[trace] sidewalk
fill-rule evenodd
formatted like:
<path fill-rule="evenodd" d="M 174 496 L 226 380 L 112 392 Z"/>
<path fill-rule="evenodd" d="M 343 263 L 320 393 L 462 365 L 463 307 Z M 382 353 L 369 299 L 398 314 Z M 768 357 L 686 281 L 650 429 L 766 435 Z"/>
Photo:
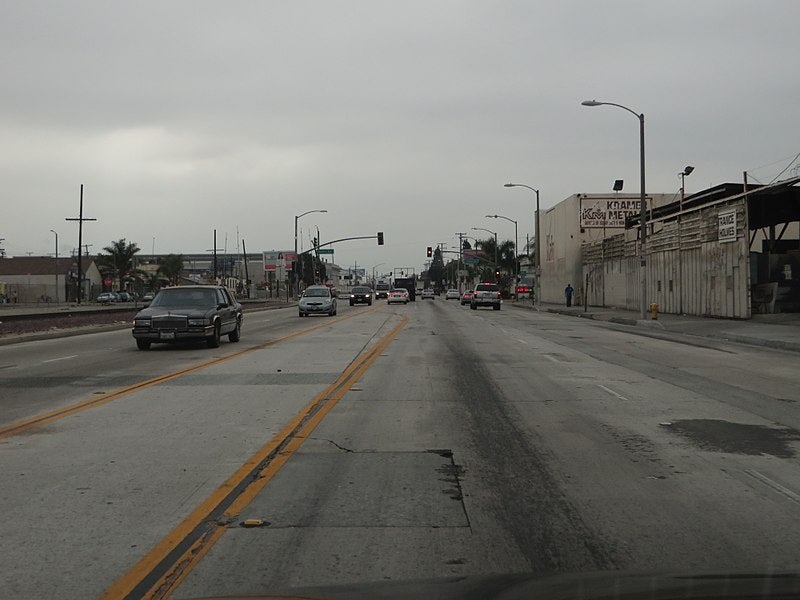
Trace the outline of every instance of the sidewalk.
<path fill-rule="evenodd" d="M 740 320 L 668 314 L 659 314 L 657 320 L 641 320 L 639 312 L 613 308 L 589 306 L 587 311 L 583 306 L 567 307 L 560 305 L 542 303 L 539 307 L 540 311 L 580 317 L 626 325 L 649 331 L 656 336 L 660 332 L 681 334 L 723 341 L 729 341 L 746 344 L 800 352 L 800 313 L 764 314 L 755 315 L 749 320 Z M 508 303 L 515 308 L 534 309 L 530 302 L 522 301 Z"/>

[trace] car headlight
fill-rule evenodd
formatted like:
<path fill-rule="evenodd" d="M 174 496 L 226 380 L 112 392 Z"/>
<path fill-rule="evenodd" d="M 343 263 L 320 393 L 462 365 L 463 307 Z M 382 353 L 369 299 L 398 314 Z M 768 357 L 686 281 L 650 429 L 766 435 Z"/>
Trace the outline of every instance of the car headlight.
<path fill-rule="evenodd" d="M 151 320 L 149 319 L 134 319 L 134 327 L 147 327 L 149 328 L 151 324 Z"/>
<path fill-rule="evenodd" d="M 188 320 L 188 325 L 191 326 L 196 327 L 203 326 L 207 324 L 207 320 L 203 318 L 191 318 L 189 319 Z"/>

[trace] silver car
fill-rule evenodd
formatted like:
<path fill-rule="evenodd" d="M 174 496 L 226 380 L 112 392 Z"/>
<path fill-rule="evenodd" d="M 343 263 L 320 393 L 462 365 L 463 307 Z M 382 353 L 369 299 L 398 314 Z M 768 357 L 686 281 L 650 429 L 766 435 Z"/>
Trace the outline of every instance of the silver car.
<path fill-rule="evenodd" d="M 337 301 L 330 288 L 326 286 L 317 285 L 306 288 L 299 299 L 298 306 L 299 316 L 302 317 L 312 314 L 326 314 L 329 316 L 333 316 L 337 314 Z"/>

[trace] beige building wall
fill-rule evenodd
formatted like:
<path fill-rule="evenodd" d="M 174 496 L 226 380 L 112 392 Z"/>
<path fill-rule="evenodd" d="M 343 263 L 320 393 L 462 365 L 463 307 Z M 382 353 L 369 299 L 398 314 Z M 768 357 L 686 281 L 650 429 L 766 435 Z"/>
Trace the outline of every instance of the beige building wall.
<path fill-rule="evenodd" d="M 587 243 L 595 242 L 626 232 L 621 220 L 617 220 L 620 226 L 598 226 L 580 227 L 588 222 L 586 211 L 594 205 L 600 205 L 607 201 L 614 201 L 622 203 L 635 203 L 638 208 L 639 194 L 573 194 L 555 206 L 543 212 L 541 216 L 540 233 L 543 243 L 541 255 L 542 259 L 542 272 L 541 287 L 542 301 L 546 303 L 561 303 L 565 301 L 564 289 L 569 282 L 575 290 L 573 304 L 583 303 L 586 284 L 582 265 L 583 261 L 582 246 Z M 648 194 L 648 208 L 655 208 L 675 200 L 675 194 Z M 614 293 L 622 296 L 626 295 L 625 268 L 624 264 L 619 264 L 620 271 L 616 273 Z"/>

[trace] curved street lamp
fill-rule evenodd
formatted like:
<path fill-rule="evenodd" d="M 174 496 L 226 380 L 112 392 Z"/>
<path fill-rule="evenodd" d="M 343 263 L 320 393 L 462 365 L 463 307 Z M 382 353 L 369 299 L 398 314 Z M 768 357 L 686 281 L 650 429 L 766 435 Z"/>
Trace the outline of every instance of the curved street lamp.
<path fill-rule="evenodd" d="M 327 209 L 318 209 L 316 210 L 310 210 L 295 216 L 294 219 L 294 253 L 295 257 L 292 272 L 292 278 L 294 281 L 294 293 L 296 297 L 299 292 L 299 277 L 297 272 L 299 264 L 298 255 L 298 219 L 306 215 L 313 213 L 327 213 Z"/>
<path fill-rule="evenodd" d="M 536 196 L 536 201 L 534 225 L 535 249 L 534 257 L 535 261 L 534 269 L 535 275 L 535 284 L 534 301 L 535 305 L 539 305 L 541 290 L 540 284 L 541 270 L 541 254 L 540 233 L 539 190 L 525 184 L 513 183 L 507 183 L 503 186 L 507 188 L 520 187 L 524 187 L 534 192 Z"/>
<path fill-rule="evenodd" d="M 472 230 L 488 232 L 494 236 L 495 246 L 495 255 L 494 260 L 495 268 L 499 268 L 498 261 L 498 248 L 497 233 L 487 229 L 486 228 L 472 227 Z M 478 242 L 477 238 L 475 242 Z"/>
<path fill-rule="evenodd" d="M 639 272 L 640 286 L 640 318 L 645 320 L 647 309 L 646 254 L 646 208 L 645 185 L 645 145 L 644 130 L 645 118 L 643 113 L 637 113 L 631 109 L 623 105 L 610 102 L 602 102 L 594 100 L 584 100 L 581 105 L 591 107 L 607 105 L 620 108 L 636 116 L 640 124 L 640 251 L 640 268 Z"/>
<path fill-rule="evenodd" d="M 518 275 L 518 222 L 515 220 L 505 216 L 496 214 L 494 215 L 486 215 L 487 218 L 499 218 L 504 219 L 510 222 L 514 223 L 515 229 L 515 236 L 514 259 L 514 296 L 516 300 L 516 290 Z"/>

